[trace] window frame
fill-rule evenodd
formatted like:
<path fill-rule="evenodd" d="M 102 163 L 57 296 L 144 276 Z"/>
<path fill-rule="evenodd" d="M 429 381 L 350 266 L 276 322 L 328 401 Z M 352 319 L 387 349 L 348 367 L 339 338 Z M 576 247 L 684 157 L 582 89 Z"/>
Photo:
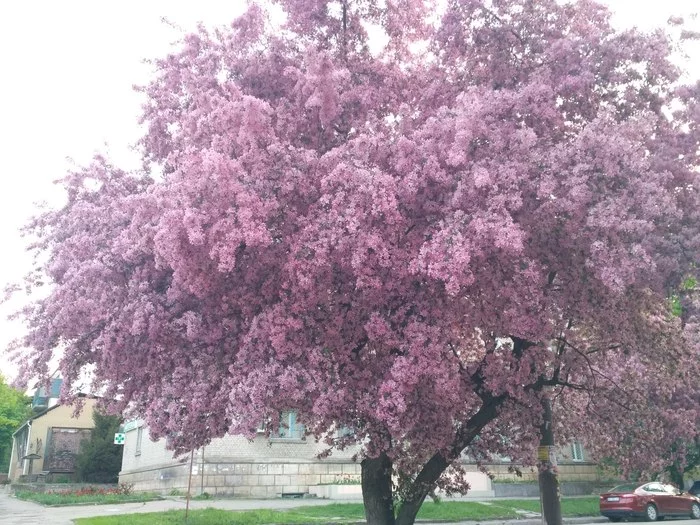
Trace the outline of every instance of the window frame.
<path fill-rule="evenodd" d="M 305 442 L 306 428 L 298 419 L 298 414 L 296 410 L 286 410 L 280 413 L 280 422 L 278 430 L 274 432 L 270 435 L 270 442 Z"/>
<path fill-rule="evenodd" d="M 585 462 L 585 456 L 583 446 L 580 442 L 576 441 L 571 443 L 571 458 L 573 462 Z"/>
<path fill-rule="evenodd" d="M 143 431 L 143 426 L 139 426 L 136 430 L 137 434 L 136 435 L 136 442 L 135 447 L 134 456 L 140 456 L 142 453 Z"/>

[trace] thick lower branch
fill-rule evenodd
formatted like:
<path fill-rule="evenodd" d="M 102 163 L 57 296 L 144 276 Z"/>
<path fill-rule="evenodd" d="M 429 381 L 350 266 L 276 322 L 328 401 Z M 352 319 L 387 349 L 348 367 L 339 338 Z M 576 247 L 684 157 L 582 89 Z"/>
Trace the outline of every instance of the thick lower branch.
<path fill-rule="evenodd" d="M 410 525 L 414 523 L 417 514 L 427 495 L 434 489 L 439 478 L 444 472 L 481 431 L 485 426 L 497 417 L 499 407 L 506 400 L 505 395 L 489 399 L 467 422 L 458 433 L 452 446 L 447 454 L 437 453 L 428 461 L 405 493 L 406 495 L 402 503 L 396 518 L 396 525 Z"/>

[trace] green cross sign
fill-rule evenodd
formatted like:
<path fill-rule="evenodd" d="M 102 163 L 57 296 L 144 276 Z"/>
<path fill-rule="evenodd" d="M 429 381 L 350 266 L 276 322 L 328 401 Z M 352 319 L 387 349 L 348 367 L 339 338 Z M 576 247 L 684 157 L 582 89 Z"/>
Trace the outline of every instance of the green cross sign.
<path fill-rule="evenodd" d="M 123 445 L 125 441 L 125 433 L 115 433 L 114 438 L 114 444 L 119 445 Z"/>

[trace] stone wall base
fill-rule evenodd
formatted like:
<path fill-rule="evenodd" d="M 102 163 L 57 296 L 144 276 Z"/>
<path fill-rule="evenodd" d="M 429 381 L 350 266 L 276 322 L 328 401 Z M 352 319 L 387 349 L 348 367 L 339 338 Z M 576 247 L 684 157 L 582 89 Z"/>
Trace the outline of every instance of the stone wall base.
<path fill-rule="evenodd" d="M 493 482 L 495 497 L 540 497 L 540 492 L 538 483 L 501 483 Z M 598 494 L 610 488 L 613 485 L 605 485 L 592 481 L 572 482 L 563 480 L 560 484 L 560 491 L 563 496 L 580 496 Z"/>
<path fill-rule="evenodd" d="M 361 499 L 360 480 L 360 464 L 347 460 L 327 461 L 278 461 L 256 462 L 214 457 L 202 463 L 195 460 L 192 470 L 190 495 L 194 496 L 203 493 L 218 496 L 252 498 L 270 498 L 305 495 L 331 499 Z M 465 498 L 482 498 L 514 496 L 519 497 L 538 496 L 535 472 L 524 471 L 522 478 L 512 478 L 505 465 L 493 465 L 489 469 L 495 476 L 494 481 L 471 465 L 466 465 L 467 477 L 472 488 Z M 119 483 L 132 484 L 135 491 L 147 491 L 165 494 L 186 494 L 189 478 L 189 461 L 158 465 L 144 469 L 120 472 Z M 559 465 L 562 495 L 581 495 L 594 493 L 599 489 L 600 481 L 594 464 Z"/>
<path fill-rule="evenodd" d="M 221 496 L 255 498 L 270 498 L 308 494 L 310 487 L 325 484 L 359 482 L 360 476 L 360 464 L 351 462 L 287 462 L 283 463 L 269 462 L 244 462 L 218 459 L 214 462 L 194 463 L 192 470 L 191 485 L 191 495 L 197 495 L 205 492 L 214 496 Z M 189 462 L 181 464 L 164 465 L 136 471 L 122 471 L 119 477 L 120 483 L 128 483 L 133 485 L 135 491 L 153 491 L 163 494 L 187 492 L 189 477 Z"/>

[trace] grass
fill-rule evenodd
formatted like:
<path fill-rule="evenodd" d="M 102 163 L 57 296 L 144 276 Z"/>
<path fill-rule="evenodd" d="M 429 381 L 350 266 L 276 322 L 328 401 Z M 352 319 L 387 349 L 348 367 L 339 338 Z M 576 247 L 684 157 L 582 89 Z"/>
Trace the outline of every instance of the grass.
<path fill-rule="evenodd" d="M 562 498 L 561 507 L 562 505 L 562 515 L 566 517 L 589 516 L 599 515 L 599 496 L 587 496 L 576 498 Z M 540 504 L 539 500 L 507 500 L 507 504 L 511 504 L 516 508 L 533 512 L 540 512 Z"/>
<path fill-rule="evenodd" d="M 31 501 L 48 506 L 67 506 L 79 504 L 110 504 L 152 501 L 163 498 L 155 494 L 149 493 L 118 494 L 86 494 L 82 495 L 61 493 L 45 493 L 25 491 L 20 491 L 14 495 L 19 499 Z"/>
<path fill-rule="evenodd" d="M 364 520 L 364 511 L 361 503 L 332 503 L 327 505 L 305 506 L 283 511 L 269 510 L 239 511 L 227 511 L 215 509 L 207 509 L 190 511 L 188 521 L 184 517 L 184 511 L 178 510 L 156 513 L 135 514 L 75 519 L 76 525 L 275 525 L 350 523 Z M 418 519 L 454 521 L 465 520 L 511 519 L 519 517 L 516 510 L 539 512 L 539 500 L 494 499 L 485 504 L 477 502 L 459 502 L 425 503 L 419 512 Z M 564 516 L 591 516 L 599 513 L 597 496 L 578 498 L 565 498 L 562 502 L 562 512 Z"/>

